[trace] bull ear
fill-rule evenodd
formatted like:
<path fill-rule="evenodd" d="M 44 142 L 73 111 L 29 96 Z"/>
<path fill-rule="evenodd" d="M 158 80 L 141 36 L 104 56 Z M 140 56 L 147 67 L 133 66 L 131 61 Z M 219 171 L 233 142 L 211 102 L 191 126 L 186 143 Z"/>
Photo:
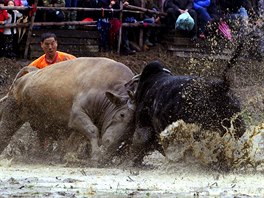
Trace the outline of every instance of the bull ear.
<path fill-rule="evenodd" d="M 129 90 L 127 92 L 130 99 L 133 100 L 135 99 L 135 93 L 133 91 Z"/>
<path fill-rule="evenodd" d="M 114 93 L 107 91 L 105 93 L 107 98 L 114 104 L 117 106 L 121 104 L 123 100 L 122 101 L 122 97 Z"/>

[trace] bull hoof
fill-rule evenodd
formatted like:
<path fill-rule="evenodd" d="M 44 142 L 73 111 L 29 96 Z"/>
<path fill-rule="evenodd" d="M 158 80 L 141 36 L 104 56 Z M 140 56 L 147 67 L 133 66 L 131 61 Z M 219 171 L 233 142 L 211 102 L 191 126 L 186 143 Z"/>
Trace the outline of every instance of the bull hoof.
<path fill-rule="evenodd" d="M 94 168 L 100 168 L 100 163 L 98 161 L 90 160 L 91 161 L 87 162 L 86 166 Z"/>
<path fill-rule="evenodd" d="M 130 160 L 128 161 L 126 161 L 121 164 L 122 167 L 131 168 L 135 167 L 134 166 L 134 162 Z"/>
<path fill-rule="evenodd" d="M 91 167 L 101 168 L 104 167 L 104 160 L 102 160 L 102 155 L 96 154 L 98 155 L 93 155 L 87 165 Z"/>

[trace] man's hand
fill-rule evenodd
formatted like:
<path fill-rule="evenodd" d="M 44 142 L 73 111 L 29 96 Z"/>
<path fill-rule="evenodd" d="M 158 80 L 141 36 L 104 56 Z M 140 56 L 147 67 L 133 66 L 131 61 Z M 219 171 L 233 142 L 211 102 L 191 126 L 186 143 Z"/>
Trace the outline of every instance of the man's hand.
<path fill-rule="evenodd" d="M 112 8 L 113 4 L 114 6 L 116 2 L 112 0 L 110 3 L 109 7 Z"/>
<path fill-rule="evenodd" d="M 187 10 L 189 9 L 184 10 L 180 9 L 179 10 L 181 14 L 189 11 Z"/>
<path fill-rule="evenodd" d="M 129 5 L 129 2 L 127 1 L 126 0 L 123 4 L 123 6 L 125 6 Z"/>

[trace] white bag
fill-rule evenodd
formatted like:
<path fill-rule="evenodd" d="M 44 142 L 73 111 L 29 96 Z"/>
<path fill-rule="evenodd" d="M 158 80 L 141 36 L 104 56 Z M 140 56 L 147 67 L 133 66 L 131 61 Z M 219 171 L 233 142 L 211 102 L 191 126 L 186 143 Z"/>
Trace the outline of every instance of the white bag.
<path fill-rule="evenodd" d="M 175 29 L 181 30 L 190 31 L 193 29 L 194 25 L 194 20 L 190 15 L 188 12 L 185 12 L 180 15 L 179 16 L 176 21 L 175 25 Z"/>

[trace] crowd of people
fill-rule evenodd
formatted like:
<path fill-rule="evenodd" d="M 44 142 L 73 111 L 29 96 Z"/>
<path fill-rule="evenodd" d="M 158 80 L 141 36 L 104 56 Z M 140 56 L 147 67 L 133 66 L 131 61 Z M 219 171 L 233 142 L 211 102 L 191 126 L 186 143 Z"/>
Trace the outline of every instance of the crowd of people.
<path fill-rule="evenodd" d="M 74 7 L 97 8 L 101 8 L 103 11 L 65 11 L 53 9 L 45 11 L 41 10 L 37 11 L 35 21 L 39 22 L 46 21 L 52 22 L 73 21 L 97 21 L 97 27 L 100 34 L 100 49 L 107 50 L 116 48 L 117 38 L 119 30 L 123 22 L 130 23 L 154 23 L 158 24 L 162 23 L 167 25 L 168 29 L 187 32 L 192 40 L 201 39 L 206 39 L 209 35 L 218 33 L 228 40 L 232 41 L 232 29 L 234 24 L 238 24 L 238 34 L 243 34 L 246 30 L 249 23 L 263 26 L 264 10 L 264 0 L 126 0 L 120 4 L 119 0 L 39 0 L 37 6 L 54 7 Z M 19 37 L 17 33 L 17 28 L 13 27 L 11 28 L 0 28 L 0 56 L 13 57 L 18 56 L 19 48 Z M 121 52 L 124 54 L 133 54 L 140 50 L 136 43 L 138 39 L 138 34 L 136 29 L 124 28 L 122 32 L 122 37 Z M 148 12 L 141 14 L 130 12 L 123 12 L 123 21 L 120 21 L 119 12 L 104 11 L 104 9 L 120 9 L 120 6 L 126 6 L 131 5 L 139 7 L 144 7 L 150 10 L 168 13 L 166 17 Z M 19 18 L 25 17 L 30 12 L 22 13 L 16 10 L 5 10 L 0 8 L 0 24 L 7 24 L 16 23 Z M 146 29 L 144 31 L 144 47 L 147 48 L 154 46 L 156 42 L 159 42 L 159 31 L 156 29 Z M 0 0 L 0 6 L 26 6 L 34 4 L 34 0 Z M 75 26 L 67 26 L 68 29 L 75 29 Z"/>
<path fill-rule="evenodd" d="M 4 56 L 9 58 L 16 57 L 18 53 L 19 47 L 18 42 L 19 44 L 19 38 L 17 30 L 17 28 L 13 27 L 9 27 L 5 28 L 0 28 L 0 56 Z M 16 10 L 8 10 L 8 11 L 1 8 L 0 13 L 0 23 L 1 25 L 17 23 L 18 19 L 23 17 L 23 13 L 20 12 Z M 28 2 L 25 0 L 0 0 L 0 7 L 9 6 L 9 7 L 16 6 L 28 6 Z"/>

